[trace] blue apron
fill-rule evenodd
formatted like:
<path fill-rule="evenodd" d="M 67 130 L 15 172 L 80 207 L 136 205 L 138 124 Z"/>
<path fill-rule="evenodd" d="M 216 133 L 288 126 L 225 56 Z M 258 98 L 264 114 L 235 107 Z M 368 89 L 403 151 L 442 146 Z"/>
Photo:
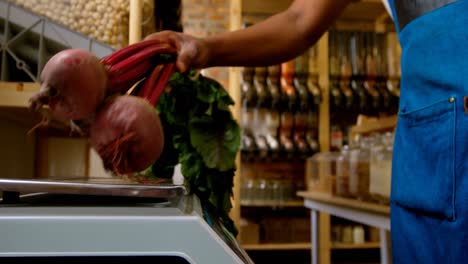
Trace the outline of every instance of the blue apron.
<path fill-rule="evenodd" d="M 391 0 L 390 4 L 402 47 L 400 108 L 395 140 L 392 175 L 391 211 L 392 247 L 394 263 L 468 263 L 468 116 L 464 100 L 468 93 L 468 0 L 448 1 L 436 7 L 410 12 L 412 7 L 421 8 L 420 4 L 432 0 Z"/>

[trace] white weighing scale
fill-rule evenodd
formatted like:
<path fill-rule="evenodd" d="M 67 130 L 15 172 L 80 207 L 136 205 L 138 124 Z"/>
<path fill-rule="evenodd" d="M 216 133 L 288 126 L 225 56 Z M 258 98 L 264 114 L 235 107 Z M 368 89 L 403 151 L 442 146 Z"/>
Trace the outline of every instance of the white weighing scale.
<path fill-rule="evenodd" d="M 223 227 L 209 223 L 209 216 L 204 215 L 198 199 L 192 195 L 186 195 L 184 186 L 171 184 L 145 185 L 134 184 L 118 180 L 22 180 L 0 179 L 0 191 L 3 191 L 3 198 L 0 202 L 0 263 L 25 263 L 38 264 L 65 263 L 69 264 L 134 263 L 142 264 L 149 263 L 193 263 L 210 264 L 253 263 L 246 253 L 232 236 Z"/>

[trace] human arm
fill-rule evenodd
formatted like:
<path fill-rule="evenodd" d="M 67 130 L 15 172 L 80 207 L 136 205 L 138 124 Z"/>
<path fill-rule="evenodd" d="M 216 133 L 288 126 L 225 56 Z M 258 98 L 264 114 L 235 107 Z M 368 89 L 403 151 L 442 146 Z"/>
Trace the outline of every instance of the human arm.
<path fill-rule="evenodd" d="M 292 58 L 302 53 L 311 45 L 316 42 L 351 0 L 295 0 L 288 9 L 246 29 L 238 30 L 204 38 L 197 38 L 185 34 L 166 31 L 151 35 L 147 38 L 167 38 L 176 45 L 179 51 L 177 62 L 177 67 L 181 72 L 189 68 L 205 68 L 215 66 L 252 66 L 269 65 L 282 62 Z"/>

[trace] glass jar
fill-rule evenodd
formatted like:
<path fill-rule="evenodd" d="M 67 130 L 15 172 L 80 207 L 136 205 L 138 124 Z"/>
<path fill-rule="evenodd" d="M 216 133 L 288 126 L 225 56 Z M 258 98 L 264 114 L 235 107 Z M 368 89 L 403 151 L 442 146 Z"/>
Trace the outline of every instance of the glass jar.
<path fill-rule="evenodd" d="M 388 204 L 390 199 L 391 181 L 391 171 L 393 150 L 394 133 L 389 132 L 382 136 L 382 142 L 380 150 L 375 154 L 375 159 L 373 156 L 374 169 L 377 173 L 377 177 L 374 177 L 370 186 L 370 192 L 372 196 L 376 198 L 378 202 Z"/>
<path fill-rule="evenodd" d="M 359 142 L 359 147 L 353 148 L 350 152 L 350 178 L 349 190 L 351 195 L 356 198 L 360 200 L 369 200 L 370 196 L 369 192 L 370 170 L 369 166 L 370 164 L 370 150 L 371 138 L 367 137 L 363 137 Z"/>
<path fill-rule="evenodd" d="M 336 195 L 342 197 L 349 197 L 349 177 L 350 169 L 350 149 L 348 145 L 344 145 L 339 156 L 337 157 L 336 174 Z"/>
<path fill-rule="evenodd" d="M 336 162 L 340 152 L 321 152 L 314 155 L 306 160 L 306 174 L 307 186 L 308 190 L 320 191 L 330 193 L 334 193 L 336 189 Z"/>
<path fill-rule="evenodd" d="M 375 139 L 373 143 L 370 148 L 370 177 L 369 190 L 370 196 L 373 201 L 380 201 L 380 198 L 376 191 L 377 191 L 381 182 L 382 176 L 382 172 L 380 166 L 378 156 L 379 158 L 384 150 L 384 145 L 381 134 L 375 136 Z"/>

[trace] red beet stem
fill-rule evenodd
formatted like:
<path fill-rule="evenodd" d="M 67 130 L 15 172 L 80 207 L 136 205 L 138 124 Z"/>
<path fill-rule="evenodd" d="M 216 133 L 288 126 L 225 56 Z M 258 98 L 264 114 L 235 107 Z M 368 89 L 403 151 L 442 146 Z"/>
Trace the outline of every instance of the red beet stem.
<path fill-rule="evenodd" d="M 163 92 L 171 75 L 174 73 L 174 63 L 169 63 L 171 64 L 166 64 L 153 91 L 150 98 L 149 97 L 149 102 L 154 106 L 156 106 L 159 100 L 159 99 Z"/>
<path fill-rule="evenodd" d="M 133 68 L 119 75 L 109 75 L 108 86 L 108 91 L 112 93 L 119 92 L 124 93 L 130 89 L 132 85 L 144 77 L 151 69 L 153 65 L 149 60 L 145 60 Z"/>
<path fill-rule="evenodd" d="M 101 62 L 105 65 L 113 65 L 121 61 L 126 59 L 138 51 L 149 46 L 161 44 L 161 41 L 157 39 L 150 39 L 148 40 L 142 41 L 128 46 L 124 48 L 118 50 L 102 60 Z"/>
<path fill-rule="evenodd" d="M 151 95 L 152 88 L 156 86 L 158 80 L 165 65 L 159 65 L 154 68 L 154 69 L 151 74 L 144 82 L 144 84 L 140 91 L 138 92 L 138 96 L 149 100 L 149 99 Z"/>
<path fill-rule="evenodd" d="M 175 50 L 171 46 L 164 44 L 159 44 L 161 45 L 150 46 L 138 51 L 127 58 L 114 64 L 107 64 L 107 71 L 110 76 L 122 74 L 130 70 L 143 61 L 148 60 L 155 55 L 165 53 L 175 53 Z"/>

